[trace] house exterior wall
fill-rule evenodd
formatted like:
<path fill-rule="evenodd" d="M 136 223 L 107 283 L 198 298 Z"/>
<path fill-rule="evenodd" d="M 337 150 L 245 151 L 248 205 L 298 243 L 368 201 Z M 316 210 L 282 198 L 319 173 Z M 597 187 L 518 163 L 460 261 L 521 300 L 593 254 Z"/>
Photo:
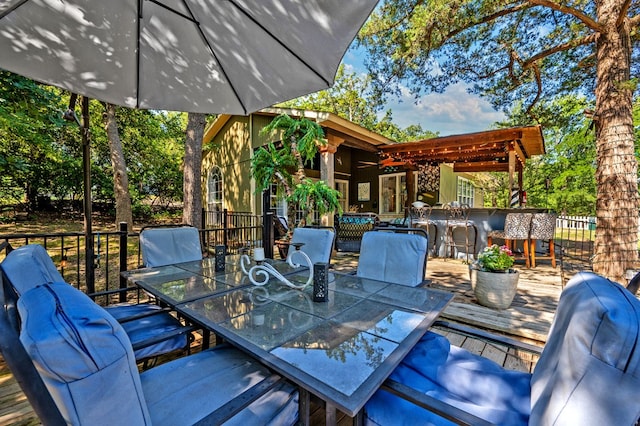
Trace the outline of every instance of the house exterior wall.
<path fill-rule="evenodd" d="M 221 169 L 223 177 L 223 207 L 230 211 L 262 213 L 262 196 L 255 193 L 255 185 L 250 172 L 252 154 L 254 149 L 280 137 L 276 135 L 261 134 L 261 130 L 273 120 L 269 115 L 232 116 L 207 145 L 207 149 L 203 156 L 203 206 L 207 203 L 209 171 L 215 166 Z M 349 181 L 348 205 L 356 207 L 358 211 L 380 213 L 379 198 L 380 176 L 386 173 L 376 165 L 379 160 L 378 154 L 340 145 L 335 154 L 335 179 Z M 471 179 L 471 174 L 455 174 L 451 166 L 442 164 L 438 197 L 438 204 L 444 204 L 457 199 L 457 175 Z M 369 183 L 370 193 L 369 200 L 358 200 L 358 183 Z M 320 179 L 319 158 L 314 161 L 313 170 L 306 170 L 307 176 L 316 179 Z M 483 207 L 483 192 L 481 188 L 475 188 L 474 197 L 474 207 Z M 396 169 L 395 173 L 402 172 Z"/>
<path fill-rule="evenodd" d="M 462 177 L 473 181 L 473 175 L 469 173 L 454 173 L 452 166 L 445 164 L 440 166 L 441 173 L 439 198 L 438 202 L 443 205 L 457 200 L 457 176 Z M 483 197 L 484 195 L 481 188 L 474 187 L 474 205 L 470 207 L 484 207 Z"/>
<path fill-rule="evenodd" d="M 203 156 L 203 187 L 205 191 L 204 205 L 206 205 L 207 187 L 209 172 L 214 166 L 219 166 L 223 174 L 224 190 L 224 207 L 230 211 L 245 212 L 254 211 L 254 187 L 250 172 L 250 162 L 252 149 L 251 142 L 251 129 L 249 117 L 237 116 L 230 119 L 219 133 L 208 144 L 210 148 Z"/>

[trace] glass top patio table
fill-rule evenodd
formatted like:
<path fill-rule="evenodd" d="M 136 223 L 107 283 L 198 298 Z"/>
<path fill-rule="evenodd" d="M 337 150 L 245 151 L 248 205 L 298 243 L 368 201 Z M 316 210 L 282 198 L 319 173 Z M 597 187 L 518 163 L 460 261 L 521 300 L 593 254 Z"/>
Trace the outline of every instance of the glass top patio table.
<path fill-rule="evenodd" d="M 150 268 L 144 268 L 122 272 L 122 276 L 172 307 L 176 305 L 214 294 L 229 291 L 235 288 L 252 285 L 249 279 L 243 273 L 239 263 L 240 255 L 225 256 L 225 271 L 215 271 L 215 258 L 205 258 L 201 260 Z M 267 259 L 266 262 L 270 263 L 284 276 L 293 272 L 303 270 L 307 268 L 294 269 L 285 262 L 280 260 Z M 255 261 L 251 260 L 248 268 L 255 265 Z"/>
<path fill-rule="evenodd" d="M 454 298 L 452 294 L 436 290 L 403 286 L 337 273 L 330 273 L 328 302 L 313 302 L 312 285 L 303 291 L 291 289 L 272 278 L 265 286 L 244 286 L 176 305 L 176 310 L 206 327 L 232 344 L 246 351 L 308 392 L 326 401 L 327 414 L 337 408 L 353 417 L 358 414 L 366 402 Z M 290 280 L 304 282 L 308 276 L 304 273 L 287 275 Z M 216 276 L 215 280 L 224 279 Z"/>

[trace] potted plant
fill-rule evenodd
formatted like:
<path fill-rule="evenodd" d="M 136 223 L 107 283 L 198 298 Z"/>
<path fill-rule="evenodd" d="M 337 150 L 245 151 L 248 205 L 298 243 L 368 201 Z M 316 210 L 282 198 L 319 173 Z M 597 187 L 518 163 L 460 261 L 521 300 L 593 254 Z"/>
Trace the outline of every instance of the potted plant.
<path fill-rule="evenodd" d="M 281 145 L 271 142 L 257 150 L 252 159 L 251 172 L 256 181 L 256 191 L 264 191 L 273 183 L 278 183 L 278 190 L 288 203 L 288 234 L 281 242 L 284 246 L 292 235 L 293 229 L 296 225 L 296 211 L 299 207 L 303 212 L 303 218 L 298 225 L 303 226 L 309 222 L 310 212 L 315 211 L 321 215 L 335 211 L 342 213 L 339 201 L 340 192 L 328 186 L 323 180 L 314 182 L 305 175 L 305 164 L 312 163 L 319 146 L 325 145 L 324 132 L 320 125 L 310 120 L 304 118 L 298 119 L 282 113 L 261 130 L 263 135 L 275 134 L 281 136 Z"/>
<path fill-rule="evenodd" d="M 512 268 L 514 261 L 514 256 L 510 249 L 506 246 L 492 245 L 484 249 L 480 254 L 475 262 L 470 265 L 470 278 L 471 284 L 475 297 L 481 305 L 493 308 L 501 309 L 505 309 L 509 307 L 516 293 L 519 276 L 519 272 Z"/>

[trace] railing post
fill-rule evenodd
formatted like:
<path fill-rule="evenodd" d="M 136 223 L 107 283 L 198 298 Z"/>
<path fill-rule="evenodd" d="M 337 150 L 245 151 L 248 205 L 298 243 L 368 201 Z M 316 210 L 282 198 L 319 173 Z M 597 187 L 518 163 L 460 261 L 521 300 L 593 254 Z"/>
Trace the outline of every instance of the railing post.
<path fill-rule="evenodd" d="M 228 210 L 225 208 L 223 211 L 223 218 L 222 216 L 223 222 L 223 243 L 227 248 L 228 246 Z"/>
<path fill-rule="evenodd" d="M 263 230 L 262 234 L 263 238 L 263 245 L 265 252 L 265 256 L 269 258 L 273 258 L 273 247 L 275 243 L 274 239 L 273 222 L 273 212 L 269 210 L 270 202 L 270 195 L 268 191 L 263 191 L 263 201 L 262 205 L 263 219 Z"/>
<path fill-rule="evenodd" d="M 120 222 L 119 231 L 120 231 L 119 240 L 119 271 L 122 272 L 127 270 L 127 264 L 128 252 L 127 248 L 128 238 L 128 226 L 127 222 Z M 127 285 L 127 280 L 119 274 L 119 285 L 120 289 L 126 289 Z M 120 302 L 126 302 L 126 292 L 121 292 L 119 295 Z"/>

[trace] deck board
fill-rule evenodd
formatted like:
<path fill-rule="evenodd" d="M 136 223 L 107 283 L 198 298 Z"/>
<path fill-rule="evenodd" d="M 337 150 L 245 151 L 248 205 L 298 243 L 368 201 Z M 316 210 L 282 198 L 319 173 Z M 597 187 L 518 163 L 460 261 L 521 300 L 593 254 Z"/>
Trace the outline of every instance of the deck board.
<path fill-rule="evenodd" d="M 496 331 L 530 343 L 544 345 L 562 288 L 560 267 L 553 269 L 542 261 L 538 267 L 528 270 L 520 265 L 515 265 L 521 272 L 517 295 L 511 307 L 501 311 L 480 306 L 476 303 L 469 281 L 468 266 L 459 260 L 429 259 L 427 265 L 427 276 L 433 288 L 454 292 L 456 296 L 453 303 L 443 312 L 443 318 L 449 320 L 491 331 Z M 40 424 L 23 394 L 0 356 L 0 426 L 9 425 L 36 425 Z M 514 370 L 531 372 L 538 358 L 528 353 L 519 353 L 497 345 L 488 345 L 475 339 L 439 330 L 434 330 L 445 335 L 452 344 L 464 347 Z M 338 253 L 333 260 L 335 271 L 354 271 L 357 266 L 357 255 Z M 324 410 L 316 403 L 311 424 L 324 424 Z M 338 412 L 338 424 L 343 425 L 351 424 L 351 419 Z"/>

